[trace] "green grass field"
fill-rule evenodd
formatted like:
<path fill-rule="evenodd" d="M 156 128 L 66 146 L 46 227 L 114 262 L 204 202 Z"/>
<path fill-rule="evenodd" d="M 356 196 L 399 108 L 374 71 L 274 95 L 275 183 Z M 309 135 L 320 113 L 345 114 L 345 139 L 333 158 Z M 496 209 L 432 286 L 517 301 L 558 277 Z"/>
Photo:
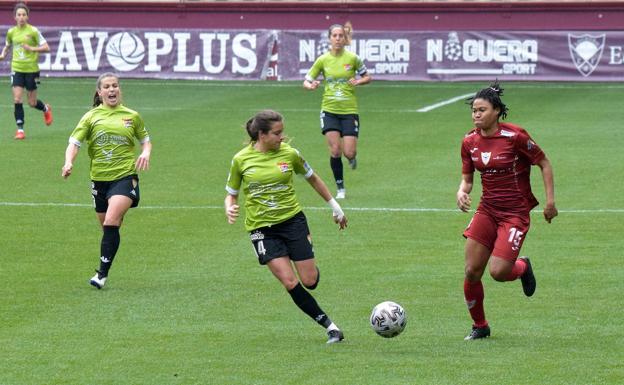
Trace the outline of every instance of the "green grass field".
<path fill-rule="evenodd" d="M 231 158 L 247 139 L 242 124 L 258 110 L 272 107 L 286 116 L 286 134 L 326 182 L 331 182 L 327 151 L 317 123 L 321 92 L 305 92 L 298 83 L 263 83 L 121 80 L 126 104 L 142 113 L 154 142 L 151 170 L 141 175 L 142 206 L 129 212 L 122 228 L 122 243 L 105 289 L 98 291 L 87 283 L 98 263 L 100 230 L 91 205 L 87 150 L 80 152 L 71 179 L 60 178 L 68 135 L 91 103 L 95 79 L 45 79 L 39 96 L 54 107 L 55 123 L 45 128 L 40 112 L 26 108 L 26 141 L 13 141 L 14 125 L 9 87 L 5 81 L 0 122 L 0 384 L 406 384 L 579 385 L 624 383 L 624 239 L 624 203 L 621 184 L 624 179 L 622 84 L 504 83 L 510 121 L 525 127 L 548 154 L 554 166 L 559 217 L 547 225 L 538 206 L 522 253 L 531 256 L 538 281 L 536 296 L 525 298 L 519 282 L 501 284 L 485 275 L 486 309 L 493 336 L 483 341 L 463 342 L 471 324 L 463 299 L 463 229 L 471 217 L 454 209 L 461 168 L 459 144 L 471 125 L 469 108 L 461 101 L 421 114 L 416 109 L 477 90 L 488 83 L 374 83 L 359 90 L 362 124 L 357 171 L 345 170 L 348 196 L 343 205 L 350 221 L 348 230 L 340 233 L 331 220 L 330 210 L 302 179 L 296 185 L 309 220 L 322 279 L 313 295 L 345 333 L 345 343 L 326 346 L 324 330 L 300 312 L 266 268 L 258 266 L 242 224 L 228 225 L 223 214 L 224 186 Z M 377 337 L 368 325 L 368 315 L 376 302 L 394 300 L 405 306 L 409 319 L 405 332 L 394 340 Z M 533 187 L 539 200 L 544 198 L 540 172 L 535 167 Z M 481 192 L 473 191 L 475 205 Z"/>

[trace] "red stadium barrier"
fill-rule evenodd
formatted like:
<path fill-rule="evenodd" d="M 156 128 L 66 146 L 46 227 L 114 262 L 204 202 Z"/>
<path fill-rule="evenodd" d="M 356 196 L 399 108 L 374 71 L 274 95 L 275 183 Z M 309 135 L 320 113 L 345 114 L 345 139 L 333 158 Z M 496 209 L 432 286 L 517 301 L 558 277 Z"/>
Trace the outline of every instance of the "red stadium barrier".
<path fill-rule="evenodd" d="M 538 3 L 514 2 L 495 3 L 483 2 L 418 3 L 408 2 L 377 3 L 373 2 L 299 3 L 211 2 L 113 2 L 29 1 L 28 5 L 32 10 L 32 23 L 38 26 L 73 26 L 173 28 L 276 29 L 323 29 L 334 23 L 342 23 L 349 19 L 359 30 L 410 31 L 468 30 L 622 30 L 624 17 L 624 2 L 542 2 Z M 0 19 L 0 24 L 12 23 L 13 2 L 1 1 L 0 6 L 0 15 L 4 14 L 5 20 Z"/>

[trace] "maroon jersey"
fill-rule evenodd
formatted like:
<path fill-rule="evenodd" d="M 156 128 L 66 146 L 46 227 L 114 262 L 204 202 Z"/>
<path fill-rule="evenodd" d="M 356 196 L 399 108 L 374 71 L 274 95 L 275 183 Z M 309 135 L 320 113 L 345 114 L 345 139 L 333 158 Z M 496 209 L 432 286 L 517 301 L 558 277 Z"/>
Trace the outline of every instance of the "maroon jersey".
<path fill-rule="evenodd" d="M 461 150 L 463 174 L 470 174 L 477 170 L 481 173 L 482 187 L 482 195 L 479 208 L 513 214 L 525 215 L 539 203 L 531 191 L 530 180 L 530 170 L 531 166 L 541 161 L 545 155 L 539 146 L 534 142 L 526 131 L 520 127 L 509 123 L 499 123 L 499 129 L 491 136 L 485 137 L 481 135 L 481 130 L 476 128 L 469 132 L 463 139 Z"/>

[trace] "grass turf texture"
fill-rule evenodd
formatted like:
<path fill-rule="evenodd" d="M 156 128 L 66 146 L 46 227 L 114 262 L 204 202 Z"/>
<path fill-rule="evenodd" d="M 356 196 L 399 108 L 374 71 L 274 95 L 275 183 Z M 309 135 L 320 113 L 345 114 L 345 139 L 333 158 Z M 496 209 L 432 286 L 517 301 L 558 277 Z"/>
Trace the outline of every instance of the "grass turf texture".
<path fill-rule="evenodd" d="M 12 106 L 5 101 L 1 118 L 0 153 L 2 160 L 0 198 L 0 384 L 498 384 L 620 384 L 624 378 L 623 242 L 624 218 L 621 184 L 624 178 L 622 84 L 505 83 L 509 120 L 526 128 L 548 154 L 554 166 L 559 217 L 547 226 L 538 207 L 522 254 L 530 255 L 538 281 L 537 295 L 529 299 L 522 295 L 520 281 L 500 284 L 485 275 L 486 309 L 493 336 L 485 341 L 463 342 L 471 324 L 463 299 L 463 228 L 471 217 L 453 209 L 460 176 L 459 143 L 471 125 L 469 108 L 460 101 L 422 114 L 416 109 L 479 89 L 487 83 L 402 83 L 378 82 L 359 89 L 362 125 L 357 172 L 344 167 L 348 198 L 342 203 L 351 223 L 345 232 L 339 232 L 331 220 L 330 210 L 302 179 L 295 182 L 311 227 L 322 278 L 314 297 L 346 334 L 344 343 L 326 346 L 324 330 L 300 312 L 266 268 L 258 266 L 241 222 L 229 227 L 222 211 L 224 185 L 231 158 L 247 139 L 242 124 L 259 109 L 272 108 L 285 114 L 287 135 L 334 191 L 325 144 L 317 123 L 321 92 L 305 92 L 298 83 L 261 83 L 122 80 L 125 103 L 143 115 L 154 142 L 151 170 L 141 174 L 142 206 L 129 212 L 122 228 L 122 243 L 105 290 L 97 291 L 87 283 L 98 263 L 100 230 L 91 207 L 87 151 L 83 149 L 67 182 L 59 176 L 68 135 L 91 103 L 95 79 L 45 80 L 39 92 L 41 99 L 53 105 L 55 122 L 46 128 L 38 111 L 26 108 L 26 141 L 13 141 Z M 408 327 L 395 339 L 381 339 L 370 329 L 367 318 L 374 305 L 386 299 L 401 303 L 408 313 Z M 541 173 L 533 168 L 533 188 L 539 200 L 544 201 Z M 475 208 L 481 191 L 477 187 L 472 195 Z"/>

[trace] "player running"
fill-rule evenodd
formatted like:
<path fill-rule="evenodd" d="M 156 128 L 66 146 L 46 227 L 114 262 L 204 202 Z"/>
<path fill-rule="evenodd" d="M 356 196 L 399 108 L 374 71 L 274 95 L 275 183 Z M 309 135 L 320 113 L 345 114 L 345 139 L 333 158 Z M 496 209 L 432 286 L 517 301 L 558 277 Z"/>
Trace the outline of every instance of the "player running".
<path fill-rule="evenodd" d="M 88 152 L 91 159 L 90 172 L 92 183 L 92 192 L 96 214 L 102 227 L 103 233 L 101 243 L 100 266 L 88 283 L 100 290 L 105 284 L 112 264 L 120 244 L 120 229 L 125 214 L 132 207 L 137 207 L 140 199 L 138 171 L 147 170 L 149 166 L 152 145 L 143 120 L 139 114 L 121 104 L 121 90 L 118 77 L 111 73 L 103 73 L 97 80 L 93 108 L 83 116 L 69 138 L 69 142 L 65 155 L 65 163 L 62 169 L 62 176 L 67 179 L 73 171 L 73 163 L 82 145 L 86 141 L 88 145 Z M 141 143 L 142 151 L 135 162 L 135 140 Z"/>
<path fill-rule="evenodd" d="M 558 213 L 555 203 L 553 170 L 550 162 L 544 153 L 524 129 L 509 123 L 500 123 L 498 119 L 506 117 L 508 109 L 501 99 L 503 91 L 497 81 L 490 87 L 480 90 L 470 101 L 475 128 L 464 136 L 461 148 L 462 168 L 462 178 L 457 195 L 457 206 L 464 212 L 469 211 L 471 204 L 470 193 L 473 187 L 473 176 L 475 169 L 481 173 L 482 193 L 480 204 L 463 234 L 467 240 L 465 246 L 465 270 L 464 291 L 466 303 L 473 321 L 472 329 L 466 340 L 482 339 L 490 336 L 490 328 L 484 312 L 484 291 L 481 279 L 489 260 L 490 275 L 497 281 L 512 281 L 520 278 L 525 296 L 532 296 L 536 288 L 536 282 L 529 257 L 517 258 L 530 226 L 530 212 L 538 203 L 531 190 L 530 179 L 530 169 L 533 164 L 540 168 L 545 188 L 546 202 L 543 213 L 548 224 Z"/>
<path fill-rule="evenodd" d="M 309 90 L 316 90 L 320 84 L 316 79 L 321 73 L 325 80 L 325 85 L 321 108 L 321 129 L 326 138 L 330 154 L 330 164 L 337 188 L 336 199 L 345 199 L 346 193 L 343 172 L 342 154 L 347 158 L 352 169 L 357 169 L 357 144 L 360 128 L 360 123 L 357 100 L 355 94 L 355 86 L 370 84 L 371 78 L 363 62 L 357 55 L 343 48 L 350 42 L 350 36 L 345 31 L 345 26 L 335 24 L 330 27 L 328 33 L 331 49 L 317 59 L 305 77 L 303 87 Z M 351 28 L 349 23 L 349 34 Z"/>
<path fill-rule="evenodd" d="M 274 111 L 266 110 L 258 113 L 246 123 L 246 128 L 251 140 L 250 144 L 236 154 L 233 158 L 226 186 L 225 213 L 230 224 L 234 224 L 239 215 L 238 197 L 242 186 L 245 198 L 245 227 L 249 234 L 260 265 L 265 265 L 281 283 L 299 308 L 327 330 L 329 344 L 344 340 L 343 332 L 334 324 L 309 292 L 317 287 L 321 274 L 315 263 L 308 223 L 294 190 L 293 179 L 295 174 L 303 175 L 311 186 L 329 205 L 333 211 L 334 220 L 342 230 L 347 227 L 347 219 L 342 210 L 322 180 L 310 167 L 297 150 L 284 142 L 284 125 L 282 116 Z"/>
<path fill-rule="evenodd" d="M 29 14 L 29 8 L 23 3 L 17 3 L 14 8 L 15 27 L 10 28 L 6 36 L 6 43 L 0 54 L 0 61 L 5 58 L 10 47 L 12 47 L 11 80 L 14 105 L 14 115 L 17 128 L 14 138 L 18 140 L 25 140 L 24 124 L 25 118 L 22 100 L 25 88 L 29 106 L 43 112 L 44 121 L 47 126 L 51 125 L 53 121 L 52 110 L 49 104 L 46 104 L 37 98 L 37 86 L 39 82 L 39 53 L 50 51 L 48 43 L 37 28 L 28 24 Z"/>

